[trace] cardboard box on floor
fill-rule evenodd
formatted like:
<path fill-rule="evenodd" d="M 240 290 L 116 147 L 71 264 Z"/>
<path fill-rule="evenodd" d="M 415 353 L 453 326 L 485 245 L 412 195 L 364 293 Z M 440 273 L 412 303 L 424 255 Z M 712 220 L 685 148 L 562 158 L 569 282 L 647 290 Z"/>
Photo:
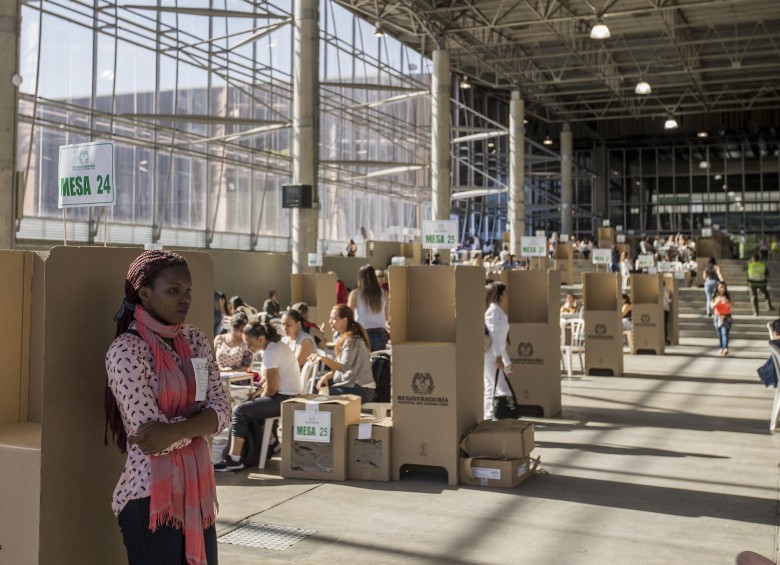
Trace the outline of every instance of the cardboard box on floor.
<path fill-rule="evenodd" d="M 392 419 L 385 418 L 362 417 L 359 422 L 350 425 L 348 431 L 348 480 L 390 481 L 392 477 L 391 458 L 391 447 Z"/>
<path fill-rule="evenodd" d="M 663 296 L 661 287 L 663 278 L 660 273 L 654 274 L 631 274 L 630 279 L 632 310 L 632 355 L 641 352 L 652 352 L 656 354 L 663 354 L 665 350 Z"/>
<path fill-rule="evenodd" d="M 533 475 L 534 461 L 529 458 L 515 459 L 498 459 L 492 458 L 470 457 L 461 459 L 461 467 L 460 482 L 465 485 L 504 488 L 514 488 Z"/>
<path fill-rule="evenodd" d="M 485 420 L 481 422 L 462 439 L 460 446 L 464 453 L 470 457 L 476 457 L 510 459 L 528 458 L 535 447 L 534 428 L 533 423 L 520 420 L 506 419 L 497 421 Z"/>
<path fill-rule="evenodd" d="M 281 477 L 293 478 L 343 481 L 347 479 L 347 438 L 348 426 L 360 420 L 360 397 L 353 395 L 327 396 L 306 395 L 283 401 L 281 416 L 282 438 Z"/>
<path fill-rule="evenodd" d="M 308 321 L 314 323 L 318 326 L 325 324 L 324 333 L 327 341 L 332 341 L 333 334 L 328 322 L 331 310 L 336 304 L 336 275 L 327 273 L 305 273 L 291 275 L 291 303 L 304 302 L 309 306 Z"/>
<path fill-rule="evenodd" d="M 502 278 L 508 289 L 508 316 L 510 325 L 508 350 L 512 363 L 512 371 L 508 375 L 519 404 L 525 406 L 537 406 L 542 409 L 544 417 L 551 417 L 561 413 L 560 330 L 559 300 L 560 292 L 560 274 L 558 270 L 536 271 L 513 271 L 504 271 Z"/>
<path fill-rule="evenodd" d="M 679 345 L 679 295 L 680 281 L 677 276 L 678 273 L 667 273 L 663 275 L 665 283 L 671 294 L 671 299 L 669 319 L 666 325 L 667 329 L 667 338 L 671 345 Z M 685 273 L 690 277 L 689 271 Z"/>
<path fill-rule="evenodd" d="M 482 419 L 483 379 L 484 291 L 485 271 L 480 266 L 434 266 L 394 267 L 389 268 L 389 283 L 392 290 L 391 311 L 393 348 L 392 363 L 393 385 L 393 429 L 392 438 L 393 478 L 399 480 L 402 466 L 409 464 L 441 467 L 447 471 L 449 485 L 458 484 L 459 460 L 459 443 L 463 435 Z"/>
<path fill-rule="evenodd" d="M 573 249 L 571 244 L 567 243 L 557 243 L 555 247 L 555 268 L 560 274 L 560 284 L 568 285 L 572 285 L 574 280 L 573 257 Z"/>
<path fill-rule="evenodd" d="M 585 329 L 585 374 L 608 374 L 620 377 L 623 373 L 623 328 L 621 320 L 620 306 L 622 303 L 620 289 L 619 273 L 594 273 L 584 272 L 582 276 Z"/>

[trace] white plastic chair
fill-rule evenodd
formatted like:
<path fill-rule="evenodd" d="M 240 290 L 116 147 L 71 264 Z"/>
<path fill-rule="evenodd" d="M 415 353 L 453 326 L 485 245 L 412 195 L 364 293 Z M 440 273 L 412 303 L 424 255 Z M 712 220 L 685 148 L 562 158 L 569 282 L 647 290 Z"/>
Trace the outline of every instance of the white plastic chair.
<path fill-rule="evenodd" d="M 573 378 L 572 361 L 573 353 L 577 353 L 581 367 L 584 373 L 584 367 L 582 355 L 584 351 L 584 320 L 579 318 L 572 318 L 570 319 L 561 320 L 561 352 L 568 378 Z M 569 334 L 569 343 L 567 343 L 567 331 Z"/>
<path fill-rule="evenodd" d="M 780 411 L 780 386 L 778 386 L 775 391 L 773 406 L 771 416 L 769 428 L 771 432 L 775 431 L 778 418 Z M 776 374 L 780 377 L 780 348 L 774 345 L 770 344 L 770 349 L 775 368 Z"/>
<path fill-rule="evenodd" d="M 260 458 L 258 466 L 260 470 L 264 469 L 266 463 L 272 430 L 280 421 L 280 416 L 275 417 L 265 418 L 263 426 L 263 434 L 261 442 Z M 304 392 L 306 384 L 311 377 L 316 375 L 317 363 L 307 361 L 301 369 L 301 373 L 299 387 L 299 394 Z"/>

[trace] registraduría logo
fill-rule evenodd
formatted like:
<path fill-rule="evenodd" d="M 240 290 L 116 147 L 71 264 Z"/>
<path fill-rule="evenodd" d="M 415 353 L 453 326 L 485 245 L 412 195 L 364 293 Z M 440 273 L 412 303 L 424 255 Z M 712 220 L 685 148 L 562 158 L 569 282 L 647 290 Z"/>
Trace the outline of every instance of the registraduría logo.
<path fill-rule="evenodd" d="M 534 352 L 533 344 L 530 342 L 520 342 L 517 348 L 517 352 L 520 357 L 529 357 L 533 356 Z"/>
<path fill-rule="evenodd" d="M 413 377 L 411 386 L 412 390 L 415 394 L 431 394 L 435 388 L 434 381 L 430 373 L 417 372 Z"/>

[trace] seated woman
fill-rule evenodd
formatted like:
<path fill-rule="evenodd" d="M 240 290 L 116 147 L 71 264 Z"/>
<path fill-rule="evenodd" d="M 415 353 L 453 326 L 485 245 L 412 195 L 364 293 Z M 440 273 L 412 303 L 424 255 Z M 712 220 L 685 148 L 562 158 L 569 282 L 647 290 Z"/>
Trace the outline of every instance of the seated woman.
<path fill-rule="evenodd" d="M 218 366 L 222 371 L 237 370 L 246 370 L 251 366 L 253 354 L 249 349 L 243 339 L 243 328 L 248 324 L 248 318 L 244 312 L 238 312 L 231 317 L 230 328 L 230 333 L 217 335 L 214 340 L 214 348 L 215 358 Z"/>
<path fill-rule="evenodd" d="M 281 411 L 281 402 L 299 394 L 300 390 L 300 370 L 292 351 L 283 344 L 279 343 L 281 338 L 269 322 L 252 322 L 244 327 L 243 337 L 249 349 L 254 353 L 263 351 L 260 387 L 250 395 L 248 400 L 233 409 L 229 454 L 224 461 L 215 465 L 214 470 L 218 472 L 237 471 L 245 468 L 244 462 L 241 458 L 243 448 L 253 422 L 262 422 L 267 418 L 280 416 Z"/>
<path fill-rule="evenodd" d="M 281 310 L 281 307 L 278 301 L 278 293 L 275 289 L 268 292 L 268 297 L 265 301 L 263 305 L 263 310 L 267 316 L 274 318 L 279 318 Z"/>
<path fill-rule="evenodd" d="M 374 400 L 376 387 L 371 367 L 369 350 L 370 344 L 368 336 L 365 330 L 354 318 L 354 314 L 351 308 L 346 305 L 342 304 L 334 307 L 330 314 L 329 322 L 333 331 L 339 335 L 335 348 L 335 358 L 314 354 L 308 358 L 312 361 L 321 361 L 332 370 L 322 376 L 318 383 L 318 388 L 330 387 L 330 394 L 338 395 L 345 394 L 353 394 L 361 397 L 362 402 L 366 403 Z"/>
<path fill-rule="evenodd" d="M 310 355 L 316 352 L 317 348 L 314 338 L 306 332 L 304 328 L 305 320 L 301 314 L 295 310 L 290 310 L 282 313 L 281 320 L 285 335 L 282 340 L 294 353 L 299 366 L 303 367 Z"/>
<path fill-rule="evenodd" d="M 571 293 L 567 293 L 564 304 L 561 306 L 560 311 L 563 314 L 570 314 L 578 312 L 578 303 L 576 297 Z"/>
<path fill-rule="evenodd" d="M 622 297 L 623 303 L 621 309 L 622 322 L 624 331 L 630 331 L 632 328 L 632 304 L 628 294 L 624 293 L 623 292 Z"/>
<path fill-rule="evenodd" d="M 291 309 L 299 312 L 304 320 L 303 326 L 307 333 L 313 337 L 318 348 L 320 344 L 325 341 L 325 337 L 321 328 L 317 327 L 317 325 L 309 321 L 308 318 L 309 306 L 304 302 L 294 303 Z"/>

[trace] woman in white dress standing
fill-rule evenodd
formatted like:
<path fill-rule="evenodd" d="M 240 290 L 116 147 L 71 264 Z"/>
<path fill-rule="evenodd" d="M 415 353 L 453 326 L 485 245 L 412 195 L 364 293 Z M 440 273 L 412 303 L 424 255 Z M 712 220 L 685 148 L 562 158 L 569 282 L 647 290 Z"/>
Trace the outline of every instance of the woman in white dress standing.
<path fill-rule="evenodd" d="M 486 286 L 488 307 L 485 313 L 485 325 L 486 331 L 490 338 L 490 345 L 486 347 L 484 355 L 484 419 L 489 420 L 494 419 L 493 406 L 493 399 L 495 395 L 496 371 L 500 368 L 497 387 L 497 396 L 511 396 L 512 392 L 506 381 L 505 373 L 510 373 L 512 367 L 510 358 L 506 348 L 509 329 L 509 321 L 506 313 L 508 301 L 508 296 L 505 283 L 494 281 Z"/>

